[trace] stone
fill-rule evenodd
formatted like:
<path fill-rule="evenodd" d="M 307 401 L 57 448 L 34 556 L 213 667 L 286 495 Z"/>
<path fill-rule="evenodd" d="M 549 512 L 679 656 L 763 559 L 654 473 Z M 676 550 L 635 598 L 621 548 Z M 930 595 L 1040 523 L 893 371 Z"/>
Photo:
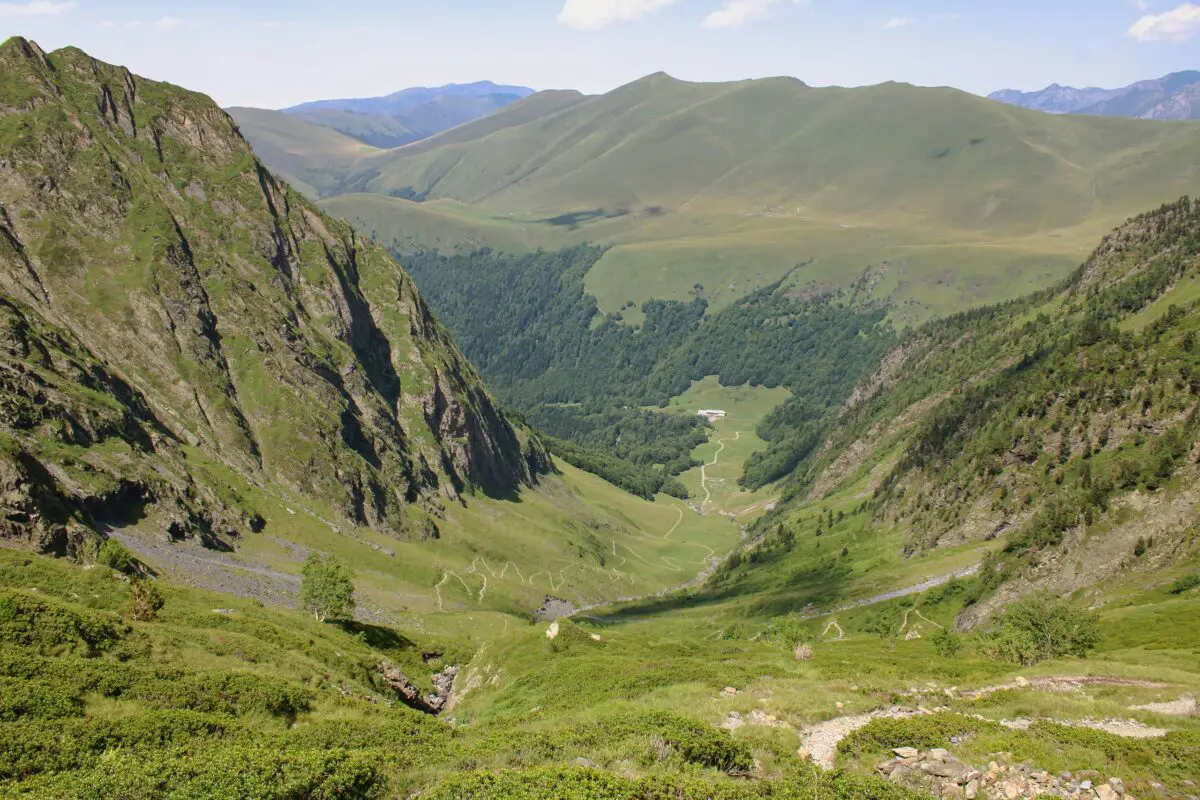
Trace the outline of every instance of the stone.
<path fill-rule="evenodd" d="M 843 710 L 845 706 L 844 707 L 844 703 L 840 702 L 836 702 L 835 707 L 839 710 Z"/>
<path fill-rule="evenodd" d="M 1125 788 L 1123 782 L 1120 778 L 1111 777 L 1108 782 L 1110 787 L 1119 795 L 1125 795 Z"/>
<path fill-rule="evenodd" d="M 1022 793 L 1018 784 L 1014 781 L 1006 781 L 999 786 L 1002 796 L 1007 800 L 1016 800 L 1021 797 Z"/>
<path fill-rule="evenodd" d="M 578 766 L 586 768 L 593 768 L 597 765 L 589 759 L 582 757 L 575 758 L 575 762 Z"/>
<path fill-rule="evenodd" d="M 1030 681 L 1026 678 L 1022 676 L 1018 676 L 1015 680 L 1016 685 L 1023 688 L 1030 686 Z"/>
<path fill-rule="evenodd" d="M 1084 780 L 1080 783 L 1080 787 L 1082 790 L 1089 791 L 1093 788 L 1093 783 L 1089 778 L 1088 780 Z"/>
<path fill-rule="evenodd" d="M 889 776 L 889 780 L 894 783 L 900 783 L 912 775 L 912 771 L 910 768 L 901 765 L 894 769 Z"/>
<path fill-rule="evenodd" d="M 964 793 L 966 800 L 974 800 L 978 797 L 980 785 L 978 780 L 971 780 L 966 785 Z"/>
<path fill-rule="evenodd" d="M 727 686 L 722 690 L 722 694 L 733 696 L 738 694 L 737 688 L 731 686 Z"/>
<path fill-rule="evenodd" d="M 1099 771 L 1087 769 L 1076 772 L 1075 777 L 1078 779 L 1094 779 L 1099 777 L 1100 775 Z"/>
<path fill-rule="evenodd" d="M 921 765 L 921 769 L 926 773 L 936 777 L 954 780 L 957 784 L 959 778 L 965 777 L 968 771 L 964 765 L 956 761 L 950 760 L 930 760 Z"/>
<path fill-rule="evenodd" d="M 1095 789 L 1098 800 L 1117 800 L 1120 796 L 1109 784 L 1099 784 Z"/>
<path fill-rule="evenodd" d="M 919 757 L 920 753 L 917 748 L 909 747 L 901 747 L 893 749 L 893 752 L 899 757 L 905 759 Z"/>
<path fill-rule="evenodd" d="M 810 750 L 806 747 L 802 747 L 797 750 L 797 757 L 802 760 L 811 760 L 811 754 Z"/>
<path fill-rule="evenodd" d="M 939 761 L 945 760 L 949 757 L 949 753 L 947 750 L 940 748 L 930 749 L 927 756 L 930 760 Z"/>

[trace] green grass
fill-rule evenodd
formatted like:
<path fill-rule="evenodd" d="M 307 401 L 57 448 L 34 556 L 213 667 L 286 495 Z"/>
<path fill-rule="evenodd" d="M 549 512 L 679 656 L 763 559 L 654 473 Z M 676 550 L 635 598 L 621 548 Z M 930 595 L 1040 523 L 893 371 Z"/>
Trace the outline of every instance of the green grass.
<path fill-rule="evenodd" d="M 1193 126 L 1118 119 L 1055 117 L 1005 106 L 951 90 L 891 84 L 857 89 L 812 89 L 785 78 L 722 84 L 692 84 L 654 75 L 605 95 L 536 110 L 533 97 L 487 120 L 397 151 L 367 155 L 350 168 L 336 155 L 328 163 L 363 178 L 348 196 L 326 200 L 327 208 L 402 249 L 494 247 L 503 250 L 562 247 L 586 241 L 613 246 L 588 277 L 587 286 L 607 312 L 649 299 L 686 299 L 694 284 L 702 284 L 716 309 L 802 265 L 800 281 L 847 287 L 870 267 L 886 273 L 872 297 L 891 300 L 896 323 L 909 324 L 986 303 L 1005 300 L 1054 283 L 1080 261 L 1103 232 L 1138 211 L 1200 189 L 1188 158 Z M 389 193 L 407 187 L 432 188 L 437 207 L 391 200 Z M 578 211 L 598 213 L 573 225 L 547 222 Z"/>
<path fill-rule="evenodd" d="M 765 448 L 767 444 L 754 433 L 757 425 L 766 414 L 791 396 L 788 389 L 745 386 L 737 387 L 722 387 L 714 375 L 695 382 L 687 392 L 671 399 L 668 410 L 680 409 L 694 413 L 701 409 L 718 409 L 727 411 L 727 417 L 716 421 L 708 442 L 696 448 L 692 456 L 706 465 L 717 459 L 716 465 L 704 467 L 705 482 L 701 486 L 701 470 L 697 467 L 685 472 L 680 477 L 694 502 L 703 503 L 707 512 L 737 514 L 746 523 L 760 515 L 773 496 L 771 486 L 752 493 L 743 490 L 737 485 L 745 460 L 753 453 Z"/>

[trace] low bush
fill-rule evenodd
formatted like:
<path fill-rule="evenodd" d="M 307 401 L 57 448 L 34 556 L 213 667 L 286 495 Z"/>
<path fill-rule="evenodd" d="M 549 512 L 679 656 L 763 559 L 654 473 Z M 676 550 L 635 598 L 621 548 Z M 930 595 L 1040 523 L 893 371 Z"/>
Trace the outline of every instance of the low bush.
<path fill-rule="evenodd" d="M 536 769 L 462 773 L 443 779 L 425 796 L 429 800 L 491 800 L 496 797 L 511 800 L 688 800 L 812 800 L 815 796 L 827 800 L 916 800 L 925 796 L 873 777 L 862 777 L 839 773 L 807 773 L 788 776 L 777 780 L 749 783 L 744 781 L 660 775 L 631 778 L 592 768 L 541 767 Z"/>
<path fill-rule="evenodd" d="M 0 642 L 32 649 L 43 654 L 69 652 L 85 655 L 95 655 L 119 641 L 126 630 L 117 617 L 107 613 L 90 611 L 13 590 L 0 592 Z"/>
<path fill-rule="evenodd" d="M 244 672 L 222 671 L 205 672 L 74 657 L 53 658 L 35 655 L 11 648 L 0 648 L 0 676 L 24 680 L 41 680 L 56 687 L 64 696 L 81 698 L 88 694 L 139 701 L 156 708 L 195 711 L 236 715 L 261 714 L 292 719 L 310 707 L 309 690 L 286 680 Z"/>
<path fill-rule="evenodd" d="M 937 630 L 930 636 L 930 640 L 938 654 L 948 658 L 956 656 L 963 649 L 963 644 L 962 637 L 952 630 L 943 628 Z"/>
<path fill-rule="evenodd" d="M 54 719 L 82 715 L 83 703 L 79 698 L 65 694 L 61 689 L 42 681 L 29 681 L 10 678 L 0 678 L 0 721 L 11 721 L 23 718 Z"/>
<path fill-rule="evenodd" d="M 1182 577 L 1176 580 L 1171 586 L 1168 591 L 1172 594 L 1182 594 L 1194 588 L 1200 587 L 1200 573 L 1194 573 Z"/>
<path fill-rule="evenodd" d="M 161 593 L 150 581 L 143 579 L 136 579 L 131 582 L 129 607 L 130 615 L 135 621 L 144 622 L 154 621 L 165 602 Z"/>
<path fill-rule="evenodd" d="M 79 770 L 95 765 L 106 753 L 119 750 L 144 753 L 172 746 L 195 745 L 202 748 L 215 746 L 236 724 L 230 716 L 205 714 L 189 711 L 155 711 L 112 720 L 81 718 L 53 720 L 25 720 L 0 725 L 0 779 L 20 779 L 42 774 Z"/>
<path fill-rule="evenodd" d="M 1007 663 L 1031 665 L 1047 659 L 1068 656 L 1084 658 L 1099 642 L 1098 618 L 1093 614 L 1075 610 L 1064 600 L 1042 592 L 1014 602 L 999 615 L 992 629 L 980 637 L 980 653 L 992 660 Z"/>
<path fill-rule="evenodd" d="M 952 736 L 960 737 L 985 731 L 996 732 L 1004 730 L 998 724 L 955 713 L 945 713 L 902 718 L 880 718 L 853 732 L 838 744 L 838 753 L 845 755 L 857 756 L 886 753 L 898 747 L 914 747 L 920 749 L 928 749 L 947 746 Z"/>
<path fill-rule="evenodd" d="M 107 800 L 111 798 L 136 798 L 140 800 L 181 800 L 185 798 L 205 798 L 209 800 L 369 800 L 383 796 L 384 782 L 377 764 L 382 760 L 376 751 L 350 753 L 341 749 L 281 752 L 241 742 L 202 748 L 198 751 L 174 750 L 156 752 L 148 756 L 122 751 L 114 752 L 89 769 L 42 777 L 23 786 L 23 797 L 80 800 Z"/>
<path fill-rule="evenodd" d="M 136 559 L 124 545 L 111 538 L 105 540 L 99 548 L 96 558 L 96 562 L 126 575 L 135 575 L 139 570 L 139 565 Z"/>

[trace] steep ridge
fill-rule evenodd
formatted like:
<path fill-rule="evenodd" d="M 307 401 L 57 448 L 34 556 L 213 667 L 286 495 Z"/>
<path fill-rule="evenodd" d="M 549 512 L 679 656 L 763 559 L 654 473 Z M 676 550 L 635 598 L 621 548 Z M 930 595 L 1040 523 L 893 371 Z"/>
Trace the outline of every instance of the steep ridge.
<path fill-rule="evenodd" d="M 908 554 L 999 540 L 966 596 L 963 624 L 977 623 L 1016 594 L 1040 588 L 1069 593 L 1133 571 L 1155 569 L 1187 557 L 1194 549 L 1200 497 L 1200 350 L 1195 343 L 1200 322 L 1200 204 L 1187 198 L 1134 219 L 1108 237 L 1066 284 L 1013 303 L 986 308 L 924 326 L 901 343 L 847 403 L 826 442 L 791 479 L 785 504 L 767 524 L 796 518 L 796 511 L 841 493 L 866 517 L 868 528 L 902 532 Z"/>
<path fill-rule="evenodd" d="M 317 499 L 349 522 L 401 537 L 419 529 L 421 520 L 467 492 L 508 493 L 535 482 L 551 465 L 538 440 L 506 419 L 406 275 L 386 253 L 320 212 L 261 165 L 231 119 L 204 96 L 144 79 L 71 48 L 49 54 L 16 37 L 0 47 L 0 312 L 6 334 L 0 351 L 3 535 L 51 552 L 77 552 L 111 513 L 162 513 L 171 537 L 205 536 L 215 544 L 260 524 L 239 512 L 236 496 L 192 475 L 186 464 L 197 458 L 236 472 L 250 482 Z"/>

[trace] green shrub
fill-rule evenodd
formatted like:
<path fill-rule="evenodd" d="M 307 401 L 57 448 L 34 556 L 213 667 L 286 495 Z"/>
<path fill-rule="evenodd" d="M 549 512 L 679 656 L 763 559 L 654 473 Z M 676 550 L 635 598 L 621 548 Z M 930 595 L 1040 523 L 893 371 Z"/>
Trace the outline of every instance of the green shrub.
<path fill-rule="evenodd" d="M 83 702 L 78 698 L 65 693 L 61 689 L 43 681 L 31 681 L 8 678 L 0 678 L 0 721 L 10 721 L 22 718 L 55 719 L 80 715 L 83 711 Z"/>
<path fill-rule="evenodd" d="M 83 718 L 52 720 L 24 719 L 14 723 L 0 724 L 0 778 L 19 779 L 41 774 L 84 769 L 96 763 L 104 754 L 118 750 L 144 753 L 173 746 L 192 745 L 203 747 L 213 746 L 235 726 L 232 717 L 185 711 L 154 711 L 114 720 Z"/>
<path fill-rule="evenodd" d="M 809 624 L 797 615 L 788 615 L 773 619 L 764 633 L 766 639 L 782 644 L 788 650 L 794 650 L 798 645 L 803 643 L 812 644 L 817 638 L 810 629 Z"/>
<path fill-rule="evenodd" d="M 88 694 L 139 701 L 160 709 L 188 710 L 236 715 L 262 714 L 291 719 L 310 708 L 309 693 L 305 688 L 283 679 L 243 672 L 193 671 L 165 667 L 73 657 L 44 657 L 12 648 L 0 648 L 0 675 L 21 680 L 40 680 L 56 687 L 66 696 L 82 697 Z"/>
<path fill-rule="evenodd" d="M 172 750 L 143 755 L 116 750 L 88 769 L 49 776 L 30 783 L 27 796 L 79 800 L 108 800 L 113 797 L 146 800 L 182 800 L 189 797 L 210 800 L 364 800 L 381 796 L 384 788 L 377 751 L 351 753 L 341 750 L 279 752 L 243 742 L 190 750 Z"/>
<path fill-rule="evenodd" d="M 115 616 L 101 612 L 95 612 L 15 591 L 0 591 L 0 641 L 33 649 L 40 653 L 71 652 L 93 655 L 106 649 L 119 640 L 125 631 L 124 627 Z"/>
<path fill-rule="evenodd" d="M 138 578 L 131 581 L 129 607 L 130 615 L 135 621 L 144 622 L 154 621 L 165 602 L 161 592 L 151 583 L 147 580 Z"/>
<path fill-rule="evenodd" d="M 461 773 L 443 779 L 424 797 L 430 800 L 574 800 L 813 800 L 914 800 L 925 796 L 875 778 L 838 773 L 800 773 L 769 781 L 747 782 L 725 778 L 711 779 L 664 775 L 628 778 L 605 771 L 588 768 L 540 767 L 535 769 Z"/>
<path fill-rule="evenodd" d="M 989 659 L 1007 663 L 1030 665 L 1046 659 L 1068 656 L 1083 657 L 1096 646 L 1099 640 L 1098 619 L 1095 615 L 1075 610 L 1064 600 L 1045 593 L 1039 593 L 1014 602 L 999 615 L 993 628 L 980 638 L 980 651 Z"/>
<path fill-rule="evenodd" d="M 104 540 L 96 556 L 96 562 L 123 574 L 132 575 L 138 572 L 139 565 L 136 559 L 124 545 L 113 539 L 109 538 Z"/>
<path fill-rule="evenodd" d="M 853 732 L 838 744 L 839 754 L 858 756 L 890 752 L 894 748 L 908 746 L 924 749 L 929 749 L 948 745 L 952 736 L 963 736 L 987 731 L 996 732 L 1005 730 L 998 724 L 955 713 L 944 713 L 903 718 L 880 718 Z"/>
<path fill-rule="evenodd" d="M 1182 594 L 1190 590 L 1200 586 L 1200 573 L 1194 573 L 1182 577 L 1176 580 L 1171 586 L 1168 591 L 1172 594 Z"/>
<path fill-rule="evenodd" d="M 930 640 L 938 654 L 944 657 L 950 658 L 955 656 L 962 650 L 963 644 L 962 638 L 954 631 L 949 629 L 939 628 L 930 636 Z"/>

